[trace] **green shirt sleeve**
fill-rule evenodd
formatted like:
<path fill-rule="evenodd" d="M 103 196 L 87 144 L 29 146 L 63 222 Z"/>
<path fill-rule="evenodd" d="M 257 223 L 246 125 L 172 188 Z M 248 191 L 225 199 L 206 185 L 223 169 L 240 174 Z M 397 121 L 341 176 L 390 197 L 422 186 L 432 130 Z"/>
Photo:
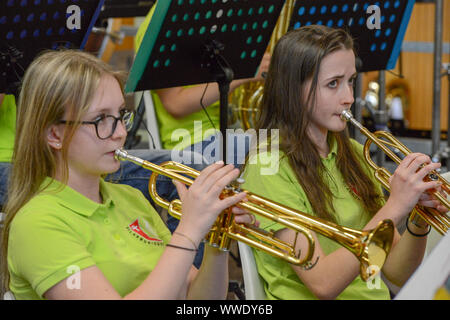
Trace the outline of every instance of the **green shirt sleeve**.
<path fill-rule="evenodd" d="M 13 253 L 10 257 L 13 263 L 8 264 L 12 266 L 11 275 L 15 274 L 29 281 L 31 285 L 41 299 L 47 290 L 73 274 L 75 270 L 80 270 L 96 264 L 94 260 L 76 231 L 64 221 L 58 218 L 57 214 L 50 215 L 46 215 L 30 212 L 24 212 L 21 216 L 16 218 L 11 226 L 9 246 L 9 252 Z"/>

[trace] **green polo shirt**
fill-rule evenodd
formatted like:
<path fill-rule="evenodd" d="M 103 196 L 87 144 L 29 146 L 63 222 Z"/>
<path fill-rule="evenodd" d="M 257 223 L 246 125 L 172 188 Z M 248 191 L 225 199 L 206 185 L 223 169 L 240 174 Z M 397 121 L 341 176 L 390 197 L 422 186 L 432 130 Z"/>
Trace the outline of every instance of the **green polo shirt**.
<path fill-rule="evenodd" d="M 13 152 L 15 135 L 16 115 L 16 106 L 15 99 L 14 95 L 5 95 L 4 99 L 0 107 L 0 162 L 11 162 Z"/>
<path fill-rule="evenodd" d="M 94 265 L 98 267 L 114 288 L 122 297 L 133 291 L 145 280 L 156 264 L 171 236 L 169 231 L 157 213 L 141 193 L 129 186 L 109 183 L 101 180 L 100 189 L 103 200 L 102 204 L 96 203 L 69 187 L 63 185 L 58 181 L 47 178 L 42 185 L 51 183 L 49 187 L 34 197 L 19 210 L 11 225 L 8 249 L 8 264 L 10 275 L 10 289 L 17 299 L 43 299 L 44 292 L 65 279 L 71 288 L 76 288 L 77 282 L 75 272 Z"/>
<path fill-rule="evenodd" d="M 201 110 L 182 118 L 174 118 L 164 107 L 157 94 L 152 91 L 152 96 L 156 115 L 159 129 L 162 148 L 167 149 L 176 149 L 181 150 L 191 145 L 204 140 L 212 134 L 214 129 L 220 127 L 220 105 L 219 100 L 207 107 L 207 111 L 211 119 L 212 123 L 209 120 L 205 112 Z M 144 38 L 145 33 L 148 27 L 156 6 L 156 3 L 147 15 L 144 21 L 140 26 L 135 37 L 135 50 L 137 52 Z M 191 87 L 187 85 L 185 88 Z M 197 98 L 200 102 L 200 97 Z"/>
<path fill-rule="evenodd" d="M 268 198 L 287 206 L 309 214 L 314 215 L 311 205 L 302 187 L 298 182 L 296 176 L 284 154 L 281 150 L 277 156 L 267 152 L 251 157 L 244 174 L 245 182 L 243 188 L 261 196 Z M 258 250 L 253 250 L 259 274 L 264 281 L 264 286 L 268 299 L 296 300 L 317 299 L 302 282 L 289 263 Z M 334 196 L 333 204 L 336 211 L 337 221 L 340 225 L 360 230 L 367 224 L 370 218 L 360 202 L 350 193 L 336 164 L 337 143 L 332 142 L 329 155 L 321 160 L 329 174 L 325 178 Z M 380 279 L 379 288 L 375 279 L 370 287 L 358 275 L 348 287 L 339 295 L 336 299 L 389 299 L 389 293 L 385 284 Z M 342 247 L 338 243 L 321 235 L 317 234 L 320 245 L 327 255 Z M 260 228 L 277 231 L 285 227 L 262 217 L 257 218 L 261 221 Z M 362 156 L 362 146 L 352 139 L 352 144 Z M 276 174 L 265 174 L 264 171 L 269 172 L 278 166 Z M 382 192 L 381 186 L 377 183 L 380 192 Z"/>

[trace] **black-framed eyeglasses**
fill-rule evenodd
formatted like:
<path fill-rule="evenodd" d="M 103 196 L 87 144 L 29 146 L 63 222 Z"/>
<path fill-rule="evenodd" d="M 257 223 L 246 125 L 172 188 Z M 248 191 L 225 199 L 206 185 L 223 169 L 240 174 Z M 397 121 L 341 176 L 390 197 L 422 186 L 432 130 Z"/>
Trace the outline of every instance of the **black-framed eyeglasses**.
<path fill-rule="evenodd" d="M 96 133 L 99 139 L 104 140 L 110 138 L 114 134 L 117 124 L 119 120 L 123 123 L 127 131 L 131 130 L 133 124 L 134 116 L 134 112 L 129 110 L 120 110 L 120 116 L 116 117 L 112 115 L 101 115 L 96 119 L 92 121 L 82 121 L 78 122 L 76 121 L 62 120 L 58 121 L 63 124 L 73 125 L 78 123 L 81 124 L 90 124 L 95 125 Z"/>

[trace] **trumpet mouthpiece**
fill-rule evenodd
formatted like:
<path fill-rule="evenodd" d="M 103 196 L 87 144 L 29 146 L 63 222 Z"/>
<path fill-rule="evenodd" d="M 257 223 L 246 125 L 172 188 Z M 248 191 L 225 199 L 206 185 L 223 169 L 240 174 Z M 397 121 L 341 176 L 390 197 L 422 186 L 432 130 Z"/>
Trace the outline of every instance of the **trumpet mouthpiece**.
<path fill-rule="evenodd" d="M 341 114 L 341 119 L 346 120 L 344 121 L 348 121 L 352 119 L 353 117 L 352 113 L 348 110 L 343 110 Z"/>
<path fill-rule="evenodd" d="M 127 159 L 128 153 L 125 151 L 121 149 L 117 149 L 116 151 L 115 149 L 115 154 L 114 156 L 116 160 L 122 161 Z"/>

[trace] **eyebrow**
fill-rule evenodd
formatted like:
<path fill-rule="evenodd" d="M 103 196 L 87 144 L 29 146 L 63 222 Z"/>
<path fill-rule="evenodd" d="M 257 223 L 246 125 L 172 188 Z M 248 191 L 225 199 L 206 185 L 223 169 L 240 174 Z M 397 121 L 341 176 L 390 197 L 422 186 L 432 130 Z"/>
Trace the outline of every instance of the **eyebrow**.
<path fill-rule="evenodd" d="M 94 111 L 88 112 L 91 113 L 97 113 L 110 111 L 110 109 L 108 108 L 102 108 L 102 109 Z M 124 107 L 126 107 L 124 106 L 126 105 L 124 101 L 119 107 L 119 110 Z"/>
<path fill-rule="evenodd" d="M 333 79 L 340 79 L 345 77 L 345 75 L 337 75 L 330 77 L 324 80 L 327 81 Z M 356 72 L 349 78 L 356 78 L 357 76 L 357 72 Z"/>

